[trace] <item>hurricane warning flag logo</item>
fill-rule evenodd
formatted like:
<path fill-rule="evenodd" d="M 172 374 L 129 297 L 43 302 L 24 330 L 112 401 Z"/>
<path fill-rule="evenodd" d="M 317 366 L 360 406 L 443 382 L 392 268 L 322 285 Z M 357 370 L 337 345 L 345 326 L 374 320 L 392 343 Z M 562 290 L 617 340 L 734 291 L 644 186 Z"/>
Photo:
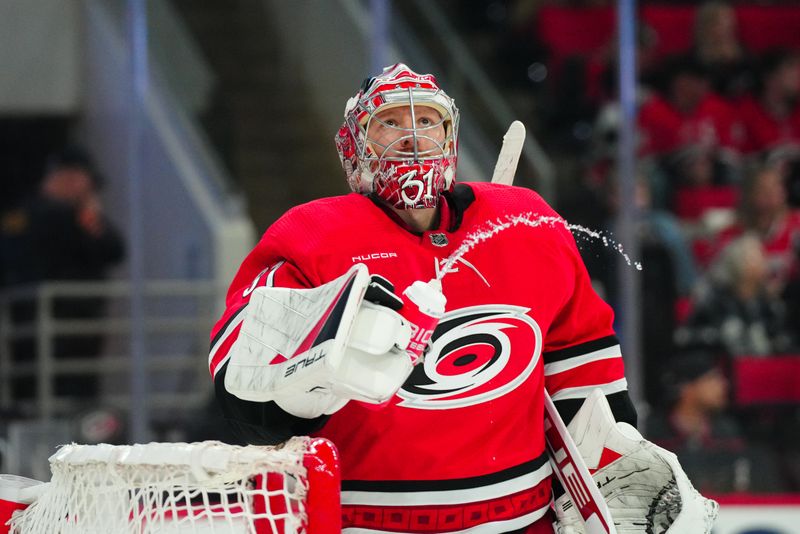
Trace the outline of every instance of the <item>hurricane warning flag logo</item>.
<path fill-rule="evenodd" d="M 504 305 L 485 305 L 460 309 L 445 315 L 433 335 L 431 348 L 423 363 L 417 366 L 398 394 L 402 399 L 399 406 L 421 409 L 445 409 L 470 406 L 500 397 L 515 389 L 531 375 L 541 355 L 542 337 L 539 325 L 526 314 L 527 308 Z"/>

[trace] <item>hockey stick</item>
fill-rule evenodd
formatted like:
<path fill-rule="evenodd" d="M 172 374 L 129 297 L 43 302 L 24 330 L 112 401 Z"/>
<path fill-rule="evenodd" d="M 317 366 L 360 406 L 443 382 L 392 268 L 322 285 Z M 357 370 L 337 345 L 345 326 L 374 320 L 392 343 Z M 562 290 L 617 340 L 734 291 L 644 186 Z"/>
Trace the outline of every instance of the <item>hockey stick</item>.
<path fill-rule="evenodd" d="M 519 121 L 513 121 L 503 138 L 503 142 L 490 183 L 497 183 L 505 185 L 512 185 L 515 173 L 524 143 L 526 132 L 523 123 Z"/>
<path fill-rule="evenodd" d="M 546 389 L 544 393 L 545 407 L 544 422 L 546 442 L 551 461 L 556 475 L 567 492 L 586 526 L 586 534 L 616 534 L 616 530 L 607 504 L 596 485 L 562 419 L 557 411 Z M 513 121 L 504 137 L 491 182 L 506 185 L 512 184 L 525 139 L 525 126 L 519 121 Z"/>
<path fill-rule="evenodd" d="M 545 436 L 551 463 L 558 478 L 585 523 L 587 534 L 616 534 L 616 530 L 608 507 L 580 454 L 562 419 L 558 413 L 550 396 L 545 389 L 544 394 L 545 409 L 544 418 Z"/>

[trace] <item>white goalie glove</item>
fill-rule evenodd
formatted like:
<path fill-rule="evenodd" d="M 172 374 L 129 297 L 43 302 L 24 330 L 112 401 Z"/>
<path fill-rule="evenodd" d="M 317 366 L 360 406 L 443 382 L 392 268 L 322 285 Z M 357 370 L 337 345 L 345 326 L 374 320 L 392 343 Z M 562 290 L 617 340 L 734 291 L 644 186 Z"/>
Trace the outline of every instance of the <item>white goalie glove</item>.
<path fill-rule="evenodd" d="M 344 275 L 317 288 L 303 289 L 260 287 L 253 291 L 237 341 L 232 347 L 224 384 L 227 391 L 244 400 L 261 402 L 274 401 L 284 410 L 298 417 L 312 418 L 338 411 L 351 399 L 379 405 L 390 400 L 403 384 L 411 372 L 416 359 L 407 349 L 415 345 L 411 338 L 419 340 L 422 330 L 397 312 L 405 305 L 385 278 L 370 276 L 364 264 L 357 264 Z M 425 285 L 432 300 L 443 314 L 445 300 L 439 288 L 430 283 Z"/>
<path fill-rule="evenodd" d="M 600 389 L 591 393 L 567 428 L 608 506 L 617 533 L 676 534 L 709 534 L 718 513 L 718 503 L 703 497 L 693 487 L 674 454 L 644 439 L 638 431 L 629 424 L 616 422 L 606 399 Z M 588 531 L 567 493 L 554 502 L 557 518 L 556 531 L 560 534 L 583 534 Z"/>

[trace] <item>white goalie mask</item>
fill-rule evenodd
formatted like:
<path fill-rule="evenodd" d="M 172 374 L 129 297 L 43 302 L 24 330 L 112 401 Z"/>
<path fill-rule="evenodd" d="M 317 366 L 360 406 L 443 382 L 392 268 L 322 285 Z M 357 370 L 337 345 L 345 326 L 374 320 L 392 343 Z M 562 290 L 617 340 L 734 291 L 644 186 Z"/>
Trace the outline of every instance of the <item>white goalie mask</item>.
<path fill-rule="evenodd" d="M 379 76 L 366 80 L 357 94 L 347 102 L 343 124 L 336 136 L 336 146 L 351 189 L 362 194 L 374 194 L 393 207 L 400 209 L 435 208 L 441 193 L 453 188 L 457 159 L 458 111 L 453 101 L 438 85 L 433 75 L 419 75 L 403 64 L 396 64 L 383 70 Z"/>

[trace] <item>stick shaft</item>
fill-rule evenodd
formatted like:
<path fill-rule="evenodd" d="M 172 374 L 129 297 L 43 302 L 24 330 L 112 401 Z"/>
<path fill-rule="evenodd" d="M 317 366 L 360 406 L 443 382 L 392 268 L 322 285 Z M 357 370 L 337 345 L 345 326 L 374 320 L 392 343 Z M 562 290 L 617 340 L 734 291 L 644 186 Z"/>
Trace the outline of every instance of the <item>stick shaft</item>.
<path fill-rule="evenodd" d="M 599 491 L 574 442 L 546 389 L 544 393 L 545 409 L 545 434 L 547 447 L 555 473 L 585 523 L 587 534 L 617 534 L 612 517 L 605 500 Z"/>

